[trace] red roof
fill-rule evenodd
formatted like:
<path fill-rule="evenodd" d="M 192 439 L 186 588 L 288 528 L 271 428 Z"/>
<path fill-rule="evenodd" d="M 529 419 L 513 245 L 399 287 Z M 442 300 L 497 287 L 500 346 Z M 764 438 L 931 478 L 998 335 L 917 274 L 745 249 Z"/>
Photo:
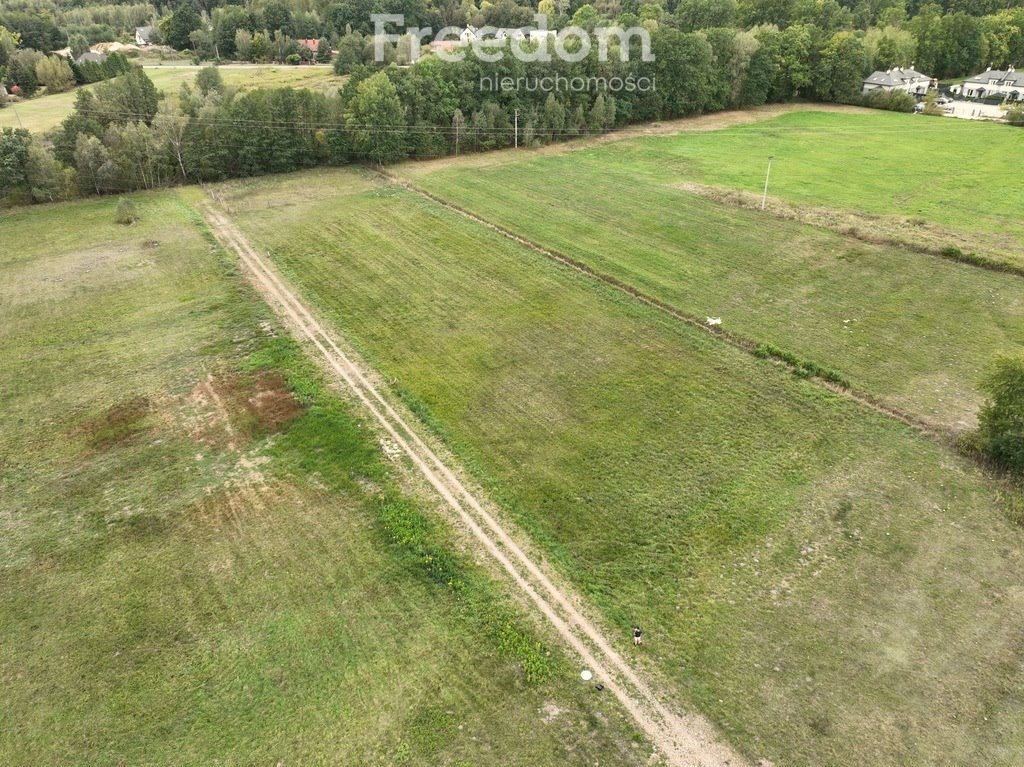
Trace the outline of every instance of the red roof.
<path fill-rule="evenodd" d="M 298 44 L 307 47 L 313 54 L 317 53 L 318 49 L 318 39 L 297 39 Z"/>

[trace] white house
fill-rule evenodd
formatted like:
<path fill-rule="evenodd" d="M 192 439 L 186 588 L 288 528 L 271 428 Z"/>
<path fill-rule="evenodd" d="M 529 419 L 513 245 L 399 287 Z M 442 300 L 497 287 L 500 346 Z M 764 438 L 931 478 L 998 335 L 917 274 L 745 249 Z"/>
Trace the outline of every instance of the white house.
<path fill-rule="evenodd" d="M 911 68 L 895 68 L 884 71 L 876 71 L 863 81 L 862 93 L 869 93 L 877 90 L 892 91 L 903 91 L 915 95 L 924 96 L 930 87 L 935 87 L 936 83 L 934 79 L 915 70 Z"/>
<path fill-rule="evenodd" d="M 147 46 L 152 44 L 156 31 L 154 26 L 145 26 L 135 28 L 135 40 L 137 45 L 142 46 Z"/>
<path fill-rule="evenodd" d="M 484 39 L 502 41 L 509 39 L 523 41 L 527 40 L 536 41 L 546 37 L 554 32 L 547 30 L 538 30 L 530 27 L 512 28 L 504 28 L 488 27 L 478 28 L 469 25 L 460 33 L 459 40 L 461 44 L 468 45 L 475 41 Z"/>
<path fill-rule="evenodd" d="M 522 41 L 527 39 L 531 32 L 531 28 L 526 27 L 520 28 L 497 28 L 493 34 L 494 39 L 503 41 L 509 39 Z"/>
<path fill-rule="evenodd" d="M 986 96 L 1000 95 L 1009 100 L 1015 101 L 1024 99 L 1024 73 L 1018 73 L 1012 66 L 1005 70 L 994 70 L 990 68 L 984 72 L 969 78 L 960 86 L 955 86 L 950 90 L 971 98 L 982 98 Z"/>

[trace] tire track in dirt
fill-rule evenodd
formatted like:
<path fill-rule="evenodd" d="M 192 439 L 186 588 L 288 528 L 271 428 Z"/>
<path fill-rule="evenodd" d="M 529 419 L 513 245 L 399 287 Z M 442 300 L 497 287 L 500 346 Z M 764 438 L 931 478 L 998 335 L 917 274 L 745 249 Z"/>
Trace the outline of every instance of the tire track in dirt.
<path fill-rule="evenodd" d="M 700 715 L 675 713 L 665 705 L 647 681 L 617 652 L 599 629 L 576 605 L 584 603 L 581 597 L 555 584 L 546 571 L 525 552 L 515 539 L 381 395 L 369 372 L 342 350 L 331 335 L 251 245 L 226 214 L 210 204 L 201 211 L 218 239 L 238 255 L 263 298 L 301 340 L 312 345 L 336 376 L 344 382 L 384 432 L 393 441 L 483 547 L 605 687 L 613 693 L 668 764 L 680 767 L 739 767 L 748 763 L 719 738 L 712 724 Z"/>

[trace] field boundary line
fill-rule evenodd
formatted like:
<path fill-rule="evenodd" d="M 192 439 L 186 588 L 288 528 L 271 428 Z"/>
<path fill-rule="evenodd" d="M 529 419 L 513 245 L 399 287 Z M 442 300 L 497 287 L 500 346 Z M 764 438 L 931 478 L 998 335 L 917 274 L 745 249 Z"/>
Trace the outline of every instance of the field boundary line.
<path fill-rule="evenodd" d="M 715 325 L 710 325 L 699 317 L 688 313 L 669 303 L 657 298 L 614 276 L 599 271 L 582 261 L 540 244 L 436 194 L 424 189 L 407 179 L 397 176 L 377 167 L 375 171 L 385 179 L 492 230 L 501 235 L 562 265 L 568 267 L 631 297 L 678 321 L 691 326 L 737 349 L 762 359 L 767 359 L 796 373 L 801 372 L 801 366 L 770 352 L 766 354 L 759 353 L 767 345 Z M 954 445 L 956 436 L 952 431 L 933 425 L 915 415 L 890 404 L 871 394 L 823 377 L 816 373 L 806 377 L 823 387 L 877 413 L 895 420 L 927 437 L 946 445 Z"/>
<path fill-rule="evenodd" d="M 552 578 L 523 548 L 393 407 L 370 378 L 370 369 L 339 348 L 338 343 L 224 213 L 211 204 L 202 206 L 202 214 L 220 243 L 237 254 L 258 292 L 305 346 L 312 345 L 335 375 L 350 390 L 365 409 L 505 573 L 609 691 L 613 693 L 661 755 L 676 767 L 739 767 L 748 763 L 719 738 L 712 724 L 701 715 L 673 713 L 636 669 L 619 654 L 576 604 L 584 604 L 583 598 L 564 586 L 555 585 Z M 215 192 L 207 191 L 215 202 Z"/>
<path fill-rule="evenodd" d="M 767 197 L 769 205 L 761 209 L 761 195 L 744 190 L 693 182 L 683 182 L 672 186 L 677 190 L 720 205 L 810 226 L 870 245 L 892 247 L 970 267 L 1015 277 L 1024 277 L 1024 267 L 983 254 L 965 252 L 954 242 L 942 247 L 934 244 L 924 244 L 892 234 L 871 235 L 850 224 L 842 225 L 815 219 L 815 214 L 827 212 L 851 216 L 862 225 L 876 223 L 872 218 L 873 214 L 824 206 L 806 206 L 777 197 Z M 944 233 L 952 239 L 966 237 L 971 233 L 947 229 Z M 886 217 L 878 216 L 884 223 Z"/>

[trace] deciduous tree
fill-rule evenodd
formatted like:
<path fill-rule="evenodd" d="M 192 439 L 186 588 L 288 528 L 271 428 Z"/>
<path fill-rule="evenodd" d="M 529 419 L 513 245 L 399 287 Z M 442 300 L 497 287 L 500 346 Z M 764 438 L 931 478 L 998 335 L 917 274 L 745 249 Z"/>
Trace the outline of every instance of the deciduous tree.
<path fill-rule="evenodd" d="M 391 162 L 404 157 L 406 153 L 404 129 L 406 117 L 404 108 L 397 95 L 395 87 L 385 72 L 379 72 L 360 82 L 355 95 L 346 106 L 345 121 L 350 134 L 352 152 L 358 158 L 364 158 L 380 164 Z"/>

